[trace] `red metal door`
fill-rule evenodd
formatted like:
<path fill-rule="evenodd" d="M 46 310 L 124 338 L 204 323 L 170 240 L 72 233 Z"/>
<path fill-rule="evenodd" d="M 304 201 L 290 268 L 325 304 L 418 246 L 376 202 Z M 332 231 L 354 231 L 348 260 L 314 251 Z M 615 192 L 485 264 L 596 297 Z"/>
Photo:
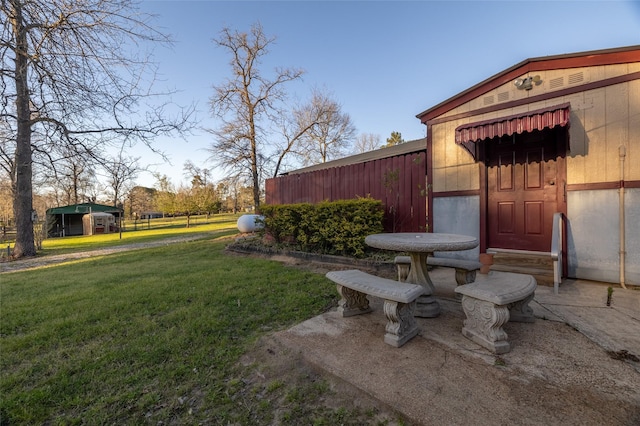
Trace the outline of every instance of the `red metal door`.
<path fill-rule="evenodd" d="M 551 246 L 552 220 L 557 208 L 557 196 L 556 183 L 558 179 L 556 158 L 557 154 L 556 139 L 545 132 L 534 132 L 529 134 L 506 137 L 493 140 L 487 144 L 487 226 L 487 247 L 548 252 Z"/>

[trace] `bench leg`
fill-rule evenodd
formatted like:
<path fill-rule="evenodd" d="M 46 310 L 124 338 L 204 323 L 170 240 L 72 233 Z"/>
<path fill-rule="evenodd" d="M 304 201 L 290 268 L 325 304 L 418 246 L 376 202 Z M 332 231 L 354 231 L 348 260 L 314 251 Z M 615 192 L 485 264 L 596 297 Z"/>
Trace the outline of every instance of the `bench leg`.
<path fill-rule="evenodd" d="M 354 290 L 347 287 L 342 286 L 338 284 L 336 289 L 342 298 L 339 302 L 338 306 L 338 310 L 342 315 L 343 317 L 347 317 L 367 313 L 372 311 L 369 305 L 369 301 L 366 294 Z"/>
<path fill-rule="evenodd" d="M 456 282 L 458 285 L 462 285 L 469 284 L 474 282 L 476 278 L 476 272 L 475 270 L 471 271 L 465 270 L 467 269 L 462 269 L 456 268 L 455 276 Z"/>
<path fill-rule="evenodd" d="M 401 263 L 397 263 L 398 279 L 398 281 L 402 282 L 406 282 L 408 276 L 410 271 L 410 264 Z"/>
<path fill-rule="evenodd" d="M 476 271 L 470 271 L 463 269 L 455 269 L 455 277 L 457 285 L 464 285 L 469 284 L 474 282 L 476 278 Z M 462 299 L 462 295 L 456 292 L 456 299 L 460 300 Z"/>
<path fill-rule="evenodd" d="M 386 332 L 384 338 L 384 342 L 395 347 L 400 347 L 419 333 L 419 328 L 414 318 L 414 314 L 416 303 L 415 301 L 407 304 L 393 301 L 384 300 L 384 312 L 387 319 Z"/>
<path fill-rule="evenodd" d="M 533 293 L 524 299 L 520 301 L 513 303 L 509 305 L 510 321 L 517 322 L 528 322 L 526 323 L 534 322 L 535 318 L 534 317 L 532 308 L 529 306 L 529 302 L 534 298 L 535 293 Z"/>
<path fill-rule="evenodd" d="M 509 352 L 510 346 L 507 340 L 507 333 L 501 328 L 509 319 L 509 310 L 507 306 L 497 306 L 492 303 L 472 298 L 464 294 L 462 301 L 462 306 L 467 318 L 464 322 L 462 331 L 463 335 L 478 344 L 497 354 Z"/>

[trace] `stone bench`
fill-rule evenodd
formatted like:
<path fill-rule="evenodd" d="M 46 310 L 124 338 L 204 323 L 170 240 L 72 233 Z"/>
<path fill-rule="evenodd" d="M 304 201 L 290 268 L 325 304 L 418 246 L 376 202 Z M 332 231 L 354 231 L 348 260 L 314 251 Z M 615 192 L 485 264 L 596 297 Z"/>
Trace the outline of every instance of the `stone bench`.
<path fill-rule="evenodd" d="M 345 317 L 372 312 L 366 295 L 372 295 L 384 300 L 384 311 L 387 321 L 384 342 L 398 348 L 419 333 L 419 329 L 413 315 L 417 299 L 424 291 L 423 286 L 399 282 L 371 275 L 358 270 L 344 270 L 327 272 L 326 277 L 337 284 L 337 289 L 342 298 L 339 304 L 338 311 Z"/>
<path fill-rule="evenodd" d="M 502 326 L 509 321 L 524 322 L 534 322 L 533 310 L 527 305 L 533 299 L 537 284 L 535 278 L 530 275 L 493 271 L 488 274 L 479 276 L 476 282 L 456 287 L 455 292 L 462 295 L 462 306 L 466 317 L 462 331 L 464 336 L 497 354 L 507 353 L 510 349 L 507 333 L 503 330 Z"/>
<path fill-rule="evenodd" d="M 468 284 L 474 282 L 476 278 L 476 272 L 481 268 L 482 263 L 478 261 L 456 259 L 430 256 L 427 259 L 427 265 L 444 267 L 455 268 L 455 278 L 458 285 Z M 395 263 L 397 267 L 399 280 L 404 282 L 408 276 L 411 263 L 411 258 L 408 256 L 397 256 L 395 259 Z"/>

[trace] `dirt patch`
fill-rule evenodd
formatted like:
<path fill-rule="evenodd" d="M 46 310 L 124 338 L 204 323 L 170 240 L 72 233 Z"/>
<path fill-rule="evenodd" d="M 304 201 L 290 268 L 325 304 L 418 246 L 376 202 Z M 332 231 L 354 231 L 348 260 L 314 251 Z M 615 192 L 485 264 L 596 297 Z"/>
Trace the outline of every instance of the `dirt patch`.
<path fill-rule="evenodd" d="M 410 423 L 402 414 L 382 405 L 379 401 L 354 386 L 326 373 L 308 363 L 300 352 L 289 349 L 271 336 L 267 336 L 260 339 L 251 350 L 242 357 L 240 362 L 243 373 L 242 380 L 246 388 L 244 397 L 253 400 L 268 401 L 273 410 L 269 415 L 274 417 L 267 424 L 313 424 L 312 419 L 324 419 L 324 424 L 331 419 L 338 421 L 334 424 L 351 425 L 404 425 Z M 268 391 L 273 388 L 278 384 L 278 391 Z M 291 397 L 298 394 L 297 398 Z"/>

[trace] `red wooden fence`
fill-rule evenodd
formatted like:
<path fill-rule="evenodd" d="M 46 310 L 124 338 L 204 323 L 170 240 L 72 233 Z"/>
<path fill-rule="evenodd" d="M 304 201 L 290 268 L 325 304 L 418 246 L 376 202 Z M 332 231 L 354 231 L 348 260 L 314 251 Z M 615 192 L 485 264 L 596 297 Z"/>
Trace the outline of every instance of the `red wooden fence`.
<path fill-rule="evenodd" d="M 266 204 L 313 203 L 369 196 L 382 201 L 385 208 L 384 228 L 388 232 L 426 232 L 427 214 L 426 159 L 426 149 L 363 162 L 332 167 L 327 163 L 329 167 L 305 172 L 297 172 L 266 180 Z M 394 150 L 388 149 L 390 155 Z"/>

